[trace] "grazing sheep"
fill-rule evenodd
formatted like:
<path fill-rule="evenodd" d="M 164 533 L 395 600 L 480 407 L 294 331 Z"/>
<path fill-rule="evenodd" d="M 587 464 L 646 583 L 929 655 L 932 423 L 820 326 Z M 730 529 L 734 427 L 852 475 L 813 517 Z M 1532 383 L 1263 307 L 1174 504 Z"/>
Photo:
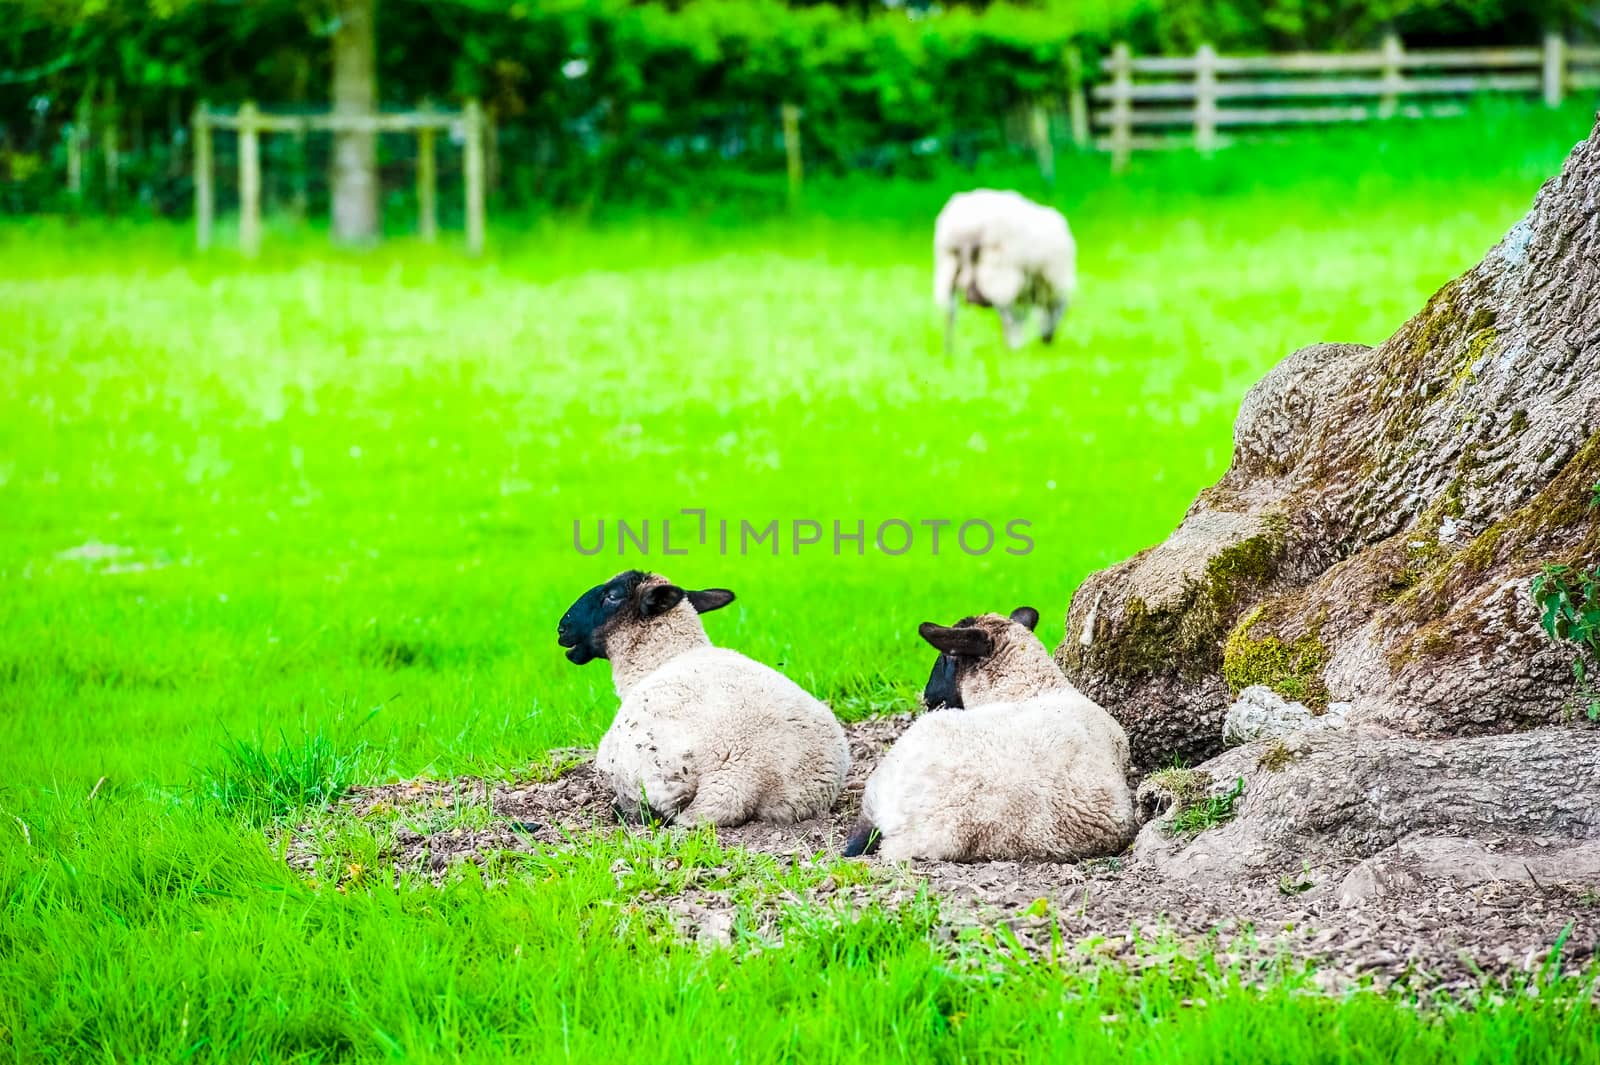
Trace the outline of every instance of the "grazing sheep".
<path fill-rule="evenodd" d="M 621 707 L 597 750 L 596 767 L 612 786 L 618 813 L 625 817 L 732 826 L 755 820 L 788 823 L 814 817 L 832 807 L 850 764 L 845 733 L 830 710 L 781 673 L 736 652 L 712 646 L 698 615 L 726 606 L 735 596 L 728 590 L 687 591 L 654 574 L 630 570 L 584 593 L 561 618 L 557 637 L 569 660 L 580 665 L 597 658 L 609 658 Z"/>
<path fill-rule="evenodd" d="M 924 622 L 918 633 L 941 652 L 924 697 L 929 706 L 946 706 L 921 716 L 889 751 L 866 783 L 861 816 L 845 847 L 846 857 L 869 853 L 881 842 L 882 856 L 897 860 L 915 857 L 959 861 L 990 859 L 1063 861 L 1114 853 L 1126 846 L 1136 830 L 1135 810 L 1127 782 L 1130 756 L 1126 733 L 1108 713 L 1069 684 L 1033 631 L 1039 614 L 1024 606 L 1005 618 L 995 613 L 964 619 L 952 628 Z"/>
<path fill-rule="evenodd" d="M 945 351 L 950 354 L 959 296 L 971 305 L 997 308 L 1001 316 L 1006 342 L 1014 350 L 1021 346 L 1026 318 L 1034 307 L 1043 309 L 1042 341 L 1049 343 L 1076 290 L 1076 245 L 1062 213 L 1030 200 L 1015 192 L 980 189 L 953 196 L 939 213 L 935 225 L 935 302 L 946 311 Z"/>

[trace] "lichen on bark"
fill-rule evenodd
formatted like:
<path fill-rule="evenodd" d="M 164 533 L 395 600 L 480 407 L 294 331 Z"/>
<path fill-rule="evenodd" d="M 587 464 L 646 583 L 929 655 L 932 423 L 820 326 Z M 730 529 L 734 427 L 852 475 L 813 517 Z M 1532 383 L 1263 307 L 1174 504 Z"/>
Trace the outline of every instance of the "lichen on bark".
<path fill-rule="evenodd" d="M 1600 130 L 1599 125 L 1537 197 L 1533 208 L 1479 264 L 1442 288 L 1382 346 L 1318 345 L 1292 353 L 1245 397 L 1235 429 L 1233 462 L 1220 482 L 1204 490 L 1169 541 L 1086 580 L 1074 597 L 1057 659 L 1073 681 L 1128 726 L 1137 764 L 1150 769 L 1180 756 L 1195 762 L 1220 750 L 1222 715 L 1232 695 L 1248 682 L 1266 683 L 1285 697 L 1351 703 L 1348 720 L 1416 734 L 1477 734 L 1558 721 L 1572 684 L 1568 662 L 1540 629 L 1527 584 L 1542 565 L 1600 559 L 1600 512 L 1588 507 L 1600 474 Z"/>

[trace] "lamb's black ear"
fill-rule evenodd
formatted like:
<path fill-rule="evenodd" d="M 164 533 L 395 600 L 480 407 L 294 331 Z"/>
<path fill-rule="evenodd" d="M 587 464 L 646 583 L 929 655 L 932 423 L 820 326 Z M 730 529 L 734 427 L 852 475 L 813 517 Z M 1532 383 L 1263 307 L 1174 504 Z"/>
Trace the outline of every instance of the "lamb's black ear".
<path fill-rule="evenodd" d="M 931 622 L 924 622 L 919 627 L 919 635 L 937 649 L 944 653 L 972 657 L 985 657 L 993 652 L 993 641 L 988 633 L 980 629 L 968 627 L 944 627 Z"/>
<path fill-rule="evenodd" d="M 1039 612 L 1034 608 L 1023 606 L 1013 611 L 1010 615 L 1010 619 L 1021 624 L 1031 631 L 1035 629 L 1040 618 Z"/>
<path fill-rule="evenodd" d="M 687 596 L 691 604 L 698 613 L 702 614 L 725 607 L 735 600 L 735 595 L 732 591 L 725 589 L 707 589 L 687 592 Z"/>
<path fill-rule="evenodd" d="M 640 599 L 640 612 L 642 617 L 648 618 L 657 616 L 671 610 L 683 600 L 685 593 L 683 589 L 675 585 L 663 584 L 648 586 L 642 593 Z"/>

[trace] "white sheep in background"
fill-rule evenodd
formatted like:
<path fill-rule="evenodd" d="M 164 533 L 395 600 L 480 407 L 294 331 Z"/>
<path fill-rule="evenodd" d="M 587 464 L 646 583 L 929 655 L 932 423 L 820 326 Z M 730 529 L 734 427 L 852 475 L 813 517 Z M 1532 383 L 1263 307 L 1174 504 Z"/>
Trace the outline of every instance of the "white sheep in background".
<path fill-rule="evenodd" d="M 561 619 L 557 636 L 570 661 L 580 665 L 599 657 L 610 660 L 621 707 L 596 752 L 596 768 L 611 784 L 620 815 L 731 826 L 754 820 L 789 823 L 824 814 L 837 799 L 850 763 L 844 731 L 830 709 L 779 672 L 731 650 L 713 647 L 698 615 L 726 606 L 735 596 L 727 590 L 687 591 L 656 575 L 630 570 L 583 594 Z"/>
<path fill-rule="evenodd" d="M 866 783 L 861 815 L 844 849 L 846 857 L 869 853 L 881 844 L 882 857 L 892 859 L 1064 861 L 1116 853 L 1128 844 L 1137 828 L 1135 806 L 1127 781 L 1130 764 L 1129 744 L 1123 728 L 1102 708 L 1069 684 L 1033 631 L 1038 613 L 1024 606 L 1007 618 L 994 613 L 963 620 L 951 628 L 924 622 L 918 632 L 940 652 L 924 698 L 935 709 L 916 720 L 883 759 Z"/>
<path fill-rule="evenodd" d="M 1001 316 L 1006 342 L 1014 350 L 1021 346 L 1027 316 L 1035 307 L 1043 309 L 1042 341 L 1049 343 L 1076 290 L 1076 247 L 1064 216 L 1054 209 L 1034 202 L 1015 192 L 980 189 L 952 196 L 936 218 L 934 301 L 946 312 L 945 353 L 952 351 L 955 319 L 960 297 L 971 305 L 995 307 Z"/>

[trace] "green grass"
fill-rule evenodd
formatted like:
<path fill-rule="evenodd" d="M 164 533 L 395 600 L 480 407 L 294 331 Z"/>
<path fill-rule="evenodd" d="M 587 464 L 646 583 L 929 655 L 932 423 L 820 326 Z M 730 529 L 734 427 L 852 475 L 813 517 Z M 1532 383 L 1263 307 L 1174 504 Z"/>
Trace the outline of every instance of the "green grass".
<path fill-rule="evenodd" d="M 1169 829 L 1175 835 L 1194 835 L 1232 820 L 1235 813 L 1235 804 L 1244 792 L 1244 782 L 1241 776 L 1226 793 L 1205 796 L 1179 810 L 1170 820 Z"/>
<path fill-rule="evenodd" d="M 1217 157 L 1144 159 L 1121 181 L 1086 163 L 1066 170 L 1058 193 L 1079 237 L 1082 296 L 1056 346 L 1006 354 L 992 315 L 966 315 L 958 360 L 944 363 L 929 299 L 929 222 L 941 199 L 971 176 L 927 186 L 816 185 L 801 217 L 752 216 L 747 206 L 675 216 L 500 219 L 484 263 L 398 240 L 371 254 L 331 254 L 317 236 L 273 230 L 259 263 L 191 255 L 182 225 L 9 222 L 0 228 L 0 1052 L 19 1060 L 566 1057 L 600 1061 L 631 1045 L 662 1061 L 878 1058 L 1136 1060 L 1594 1060 L 1592 1012 L 1567 1010 L 1551 995 L 1419 1014 L 1380 997 L 1308 998 L 1303 973 L 1240 973 L 1201 958 L 1137 975 L 1097 965 L 1026 965 L 928 936 L 936 902 L 849 915 L 807 906 L 739 926 L 732 948 L 708 951 L 670 935 L 662 911 L 631 901 L 668 849 L 686 865 L 733 866 L 743 907 L 828 871 L 723 855 L 710 841 L 606 839 L 503 864 L 504 884 L 308 886 L 254 826 L 354 780 L 527 768 L 550 748 L 596 741 L 616 704 L 604 666 L 570 667 L 554 645 L 555 619 L 581 590 L 639 563 L 689 585 L 733 587 L 740 601 L 707 620 L 713 639 L 777 664 L 851 716 L 906 704 L 932 663 L 916 623 L 1033 604 L 1050 644 L 1080 578 L 1161 538 L 1229 461 L 1231 420 L 1244 391 L 1290 349 L 1318 340 L 1380 341 L 1513 223 L 1586 125 L 1571 111 L 1269 145 Z M 571 547 L 574 519 L 661 519 L 690 506 L 733 520 L 1028 519 L 1031 555 L 931 553 L 581 558 Z M 379 862 L 375 848 L 330 833 L 328 855 Z"/>

